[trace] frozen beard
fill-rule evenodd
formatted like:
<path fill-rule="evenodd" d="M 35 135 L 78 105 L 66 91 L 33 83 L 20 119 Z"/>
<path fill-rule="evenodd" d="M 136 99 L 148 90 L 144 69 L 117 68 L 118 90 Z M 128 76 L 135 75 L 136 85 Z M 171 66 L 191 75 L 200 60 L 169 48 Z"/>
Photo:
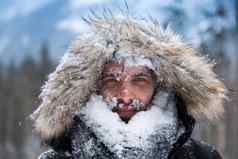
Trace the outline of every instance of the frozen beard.
<path fill-rule="evenodd" d="M 134 115 L 128 123 L 123 122 L 120 118 L 117 113 L 113 113 L 101 96 L 96 95 L 92 95 L 86 106 L 82 108 L 80 116 L 82 120 L 90 129 L 96 136 L 117 158 L 122 159 L 150 159 L 155 158 L 166 159 L 168 156 L 172 146 L 175 142 L 177 138 L 177 121 L 175 103 L 174 96 L 170 92 L 166 91 L 160 91 L 155 96 L 150 109 L 146 111 L 141 111 Z M 88 152 L 89 156 L 91 152 Z"/>
<path fill-rule="evenodd" d="M 107 104 L 110 110 L 111 109 L 112 111 L 116 111 L 118 109 L 123 107 L 124 103 L 120 103 L 118 99 L 119 98 L 114 97 L 111 99 L 106 99 Z M 135 110 L 138 111 L 143 110 L 145 109 L 145 105 L 139 100 L 137 99 L 133 99 L 131 104 L 129 106 L 130 108 Z"/>

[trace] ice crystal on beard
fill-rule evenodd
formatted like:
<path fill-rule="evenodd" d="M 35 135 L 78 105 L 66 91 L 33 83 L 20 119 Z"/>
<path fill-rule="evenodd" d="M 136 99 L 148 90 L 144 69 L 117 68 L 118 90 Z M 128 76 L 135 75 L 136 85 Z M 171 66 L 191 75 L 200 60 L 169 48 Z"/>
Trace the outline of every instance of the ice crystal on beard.
<path fill-rule="evenodd" d="M 143 104 L 140 100 L 136 99 L 134 100 L 133 100 L 132 104 L 133 108 L 134 108 L 138 111 L 145 107 L 144 102 Z"/>
<path fill-rule="evenodd" d="M 118 99 L 117 97 L 112 97 L 114 98 L 109 99 L 111 98 L 106 98 L 107 104 L 108 104 L 108 108 L 111 110 L 118 108 L 122 108 L 124 105 L 123 103 L 119 103 L 118 100 Z M 131 108 L 133 108 L 138 111 L 144 108 L 145 107 L 144 103 L 137 99 L 133 99 L 131 104 L 128 106 Z"/>
<path fill-rule="evenodd" d="M 118 103 L 118 101 L 116 97 L 112 97 L 111 100 L 108 96 L 105 100 L 106 100 L 108 104 L 108 108 L 111 110 L 112 110 L 117 107 Z"/>

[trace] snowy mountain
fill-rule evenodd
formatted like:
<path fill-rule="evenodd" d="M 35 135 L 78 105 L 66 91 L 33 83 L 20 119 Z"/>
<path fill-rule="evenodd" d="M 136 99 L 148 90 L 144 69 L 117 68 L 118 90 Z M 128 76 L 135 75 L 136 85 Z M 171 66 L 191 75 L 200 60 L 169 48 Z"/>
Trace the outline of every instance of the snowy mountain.
<path fill-rule="evenodd" d="M 21 60 L 24 55 L 31 54 L 37 58 L 37 54 L 42 43 L 48 43 L 51 50 L 51 54 L 53 58 L 58 60 L 66 50 L 70 43 L 80 32 L 84 32 L 87 28 L 86 24 L 81 19 L 81 17 L 86 16 L 93 10 L 96 12 L 101 12 L 105 7 L 110 8 L 115 15 L 121 15 L 121 9 L 126 11 L 126 6 L 124 0 L 86 0 L 40 0 L 36 1 L 24 0 L 19 1 L 15 0 L 5 0 L 0 2 L 0 58 L 1 62 L 8 62 L 11 58 L 17 62 Z M 196 43 L 200 43 L 202 33 L 211 30 L 219 32 L 223 29 L 230 29 L 235 25 L 233 3 L 234 5 L 234 0 L 227 1 L 203 0 L 198 1 L 180 0 L 151 0 L 147 1 L 143 0 L 127 0 L 130 14 L 141 15 L 145 17 L 150 15 L 159 19 L 162 25 L 167 26 L 168 24 L 174 28 L 184 36 L 189 39 L 191 39 Z M 226 13 L 225 16 L 217 14 L 221 6 Z"/>

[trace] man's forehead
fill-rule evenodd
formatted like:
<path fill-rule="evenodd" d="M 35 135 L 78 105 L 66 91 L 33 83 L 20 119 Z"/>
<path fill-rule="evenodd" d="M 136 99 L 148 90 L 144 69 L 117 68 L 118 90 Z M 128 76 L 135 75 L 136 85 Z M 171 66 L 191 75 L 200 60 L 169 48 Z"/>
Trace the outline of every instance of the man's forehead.
<path fill-rule="evenodd" d="M 124 62 L 112 62 L 108 63 L 104 65 L 103 74 L 112 74 L 117 73 L 115 74 L 121 73 L 136 74 L 141 73 L 151 75 L 152 70 L 150 69 L 146 66 L 141 65 L 135 66 L 126 66 Z"/>

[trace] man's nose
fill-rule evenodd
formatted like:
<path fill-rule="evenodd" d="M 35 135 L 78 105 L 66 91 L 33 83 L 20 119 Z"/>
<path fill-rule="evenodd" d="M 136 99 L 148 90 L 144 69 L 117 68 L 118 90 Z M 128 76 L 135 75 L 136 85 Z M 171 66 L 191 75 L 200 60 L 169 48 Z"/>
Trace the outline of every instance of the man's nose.
<path fill-rule="evenodd" d="M 121 85 L 121 87 L 118 98 L 119 100 L 119 102 L 123 102 L 123 103 L 128 105 L 132 103 L 134 97 L 133 94 L 132 90 L 131 90 L 129 85 L 126 83 L 125 83 Z"/>

